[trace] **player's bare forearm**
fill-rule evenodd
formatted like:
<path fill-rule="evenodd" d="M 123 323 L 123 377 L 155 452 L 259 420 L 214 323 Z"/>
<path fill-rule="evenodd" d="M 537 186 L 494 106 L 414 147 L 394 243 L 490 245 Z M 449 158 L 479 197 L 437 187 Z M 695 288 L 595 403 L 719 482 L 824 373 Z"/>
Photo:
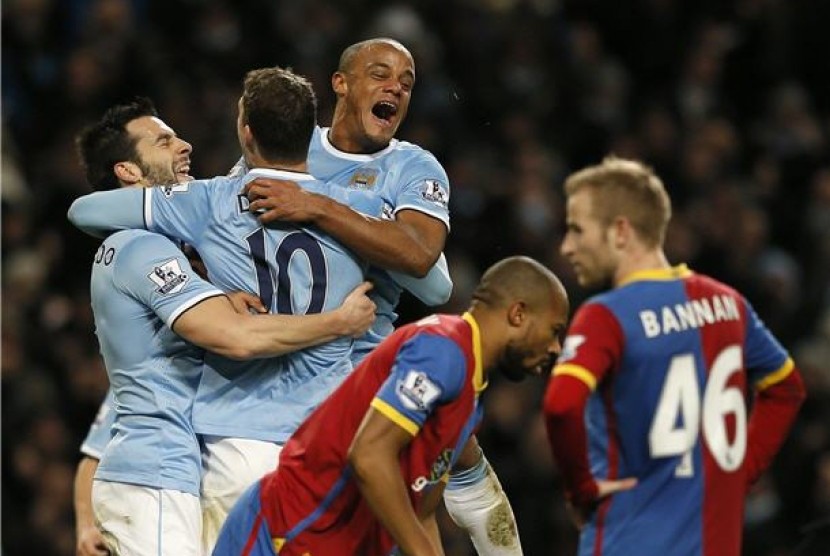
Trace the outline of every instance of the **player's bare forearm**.
<path fill-rule="evenodd" d="M 312 315 L 254 315 L 238 313 L 225 296 L 219 296 L 207 299 L 184 312 L 173 325 L 174 332 L 200 347 L 229 358 L 241 360 L 277 356 L 330 341 L 342 336 L 357 336 L 368 330 L 374 320 L 375 305 L 365 294 L 372 286 L 365 282 L 349 295 L 343 306 L 333 311 Z"/>
<path fill-rule="evenodd" d="M 370 408 L 351 445 L 348 457 L 358 487 L 377 518 L 392 535 L 401 551 L 409 556 L 438 556 L 442 553 L 437 549 L 429 532 L 425 529 L 410 502 L 400 469 L 399 454 L 411 439 L 408 433 L 383 415 Z"/>
<path fill-rule="evenodd" d="M 97 528 L 92 507 L 91 493 L 93 478 L 98 466 L 98 459 L 85 456 L 77 467 L 74 483 L 74 505 L 76 521 L 76 555 L 81 556 L 104 556 L 109 554 L 101 532 Z"/>
<path fill-rule="evenodd" d="M 258 215 L 259 220 L 265 224 L 276 221 L 303 222 L 313 223 L 336 238 L 368 262 L 385 269 L 399 271 L 422 278 L 435 263 L 444 247 L 447 231 L 443 222 L 417 211 L 407 210 L 399 212 L 395 221 L 382 220 L 364 215 L 326 196 L 304 190 L 292 182 L 259 178 L 246 186 L 246 193 L 251 201 L 250 210 Z"/>
<path fill-rule="evenodd" d="M 367 261 L 381 268 L 400 271 L 418 277 L 424 277 L 435 263 L 444 247 L 447 231 L 445 226 L 441 221 L 417 211 L 405 210 L 398 213 L 396 220 L 383 220 L 368 218 L 335 201 L 324 198 L 328 208 L 315 222 L 320 228 L 337 238 Z"/>

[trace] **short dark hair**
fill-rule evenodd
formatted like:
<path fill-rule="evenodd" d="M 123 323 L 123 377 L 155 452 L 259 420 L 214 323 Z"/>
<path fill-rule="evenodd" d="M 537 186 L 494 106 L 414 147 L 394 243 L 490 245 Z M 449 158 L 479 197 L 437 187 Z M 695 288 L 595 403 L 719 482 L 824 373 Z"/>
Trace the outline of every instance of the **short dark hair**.
<path fill-rule="evenodd" d="M 243 82 L 242 106 L 245 123 L 249 126 L 261 155 L 269 161 L 282 161 L 296 163 L 305 161 L 316 121 L 317 100 L 312 87 L 307 79 L 292 72 L 290 68 L 271 67 L 249 71 Z"/>
<path fill-rule="evenodd" d="M 568 309 L 568 297 L 565 289 L 558 277 L 548 268 L 536 260 L 526 256 L 511 256 L 497 262 L 486 270 L 472 296 L 473 302 L 495 308 L 507 307 L 518 301 L 523 301 L 531 313 L 544 310 L 552 304 L 563 304 L 566 314 Z"/>
<path fill-rule="evenodd" d="M 138 118 L 148 116 L 157 117 L 158 113 L 151 99 L 144 97 L 137 97 L 130 102 L 116 105 L 107 110 L 99 121 L 83 129 L 76 138 L 77 151 L 86 174 L 87 180 L 94 189 L 99 190 L 117 189 L 120 184 L 112 169 L 116 163 L 126 161 L 140 163 L 136 147 L 136 138 L 130 136 L 126 129 L 128 123 Z"/>

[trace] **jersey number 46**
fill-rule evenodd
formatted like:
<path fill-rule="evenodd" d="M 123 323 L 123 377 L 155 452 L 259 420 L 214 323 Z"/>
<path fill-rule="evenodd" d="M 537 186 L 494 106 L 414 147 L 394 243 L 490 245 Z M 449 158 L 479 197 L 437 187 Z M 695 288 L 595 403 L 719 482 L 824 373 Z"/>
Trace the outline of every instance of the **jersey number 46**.
<path fill-rule="evenodd" d="M 740 346 L 732 345 L 721 351 L 715 358 L 705 384 L 705 390 L 701 399 L 698 377 L 694 355 L 690 353 L 673 356 L 663 386 L 649 433 L 649 444 L 652 457 L 682 456 L 674 475 L 680 477 L 690 477 L 694 475 L 692 454 L 702 427 L 702 433 L 709 451 L 720 468 L 728 472 L 738 469 L 745 458 L 747 442 L 747 412 L 743 393 L 738 386 L 729 385 L 730 377 L 742 370 L 742 351 Z M 727 431 L 726 418 L 730 413 L 734 416 L 735 431 L 731 441 Z"/>

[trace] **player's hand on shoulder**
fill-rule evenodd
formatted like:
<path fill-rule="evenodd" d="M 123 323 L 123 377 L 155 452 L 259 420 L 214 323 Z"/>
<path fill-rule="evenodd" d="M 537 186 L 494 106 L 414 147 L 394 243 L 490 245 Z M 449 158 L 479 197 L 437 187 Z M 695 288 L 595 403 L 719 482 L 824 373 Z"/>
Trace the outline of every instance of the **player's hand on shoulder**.
<path fill-rule="evenodd" d="M 267 309 L 263 304 L 259 297 L 250 293 L 242 291 L 235 291 L 226 294 L 236 312 L 241 314 L 260 313 L 268 313 Z"/>
<path fill-rule="evenodd" d="M 260 222 L 267 223 L 278 221 L 301 222 L 313 222 L 319 214 L 320 207 L 315 195 L 303 189 L 294 181 L 266 178 L 258 178 L 248 183 L 243 191 L 250 201 L 249 211 L 257 216 Z"/>
<path fill-rule="evenodd" d="M 107 547 L 102 533 L 94 526 L 89 526 L 79 531 L 78 534 L 76 549 L 76 556 L 108 556 L 110 553 Z"/>
<path fill-rule="evenodd" d="M 347 296 L 342 305 L 337 311 L 343 319 L 343 328 L 340 334 L 345 336 L 360 337 L 370 328 L 375 319 L 376 305 L 367 295 L 373 286 L 370 282 L 363 282 L 357 287 Z"/>

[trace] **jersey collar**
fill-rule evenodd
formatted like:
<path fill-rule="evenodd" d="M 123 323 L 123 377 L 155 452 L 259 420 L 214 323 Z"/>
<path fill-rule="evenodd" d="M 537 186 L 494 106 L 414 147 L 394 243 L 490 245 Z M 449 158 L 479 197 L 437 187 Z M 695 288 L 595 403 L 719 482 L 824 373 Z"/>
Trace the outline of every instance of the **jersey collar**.
<path fill-rule="evenodd" d="M 307 181 L 317 179 L 307 172 L 301 172 L 289 170 L 280 170 L 268 168 L 253 168 L 248 171 L 243 181 L 246 183 L 260 177 L 275 179 L 280 179 L 294 181 Z"/>
<path fill-rule="evenodd" d="M 475 361 L 475 366 L 473 378 L 473 384 L 476 394 L 480 393 L 487 387 L 488 383 L 483 374 L 481 341 L 479 325 L 471 313 L 465 312 L 461 317 L 471 326 L 473 354 Z"/>
<path fill-rule="evenodd" d="M 693 273 L 686 264 L 680 264 L 674 267 L 655 269 L 648 269 L 634 272 L 626 276 L 618 285 L 618 287 L 637 281 L 667 281 L 690 277 Z"/>
<path fill-rule="evenodd" d="M 369 162 L 377 159 L 385 155 L 395 149 L 398 143 L 397 139 L 392 139 L 387 147 L 374 153 L 368 154 L 347 153 L 336 148 L 330 141 L 328 135 L 330 131 L 330 127 L 326 127 L 319 130 L 322 147 L 327 153 L 338 158 L 358 162 Z"/>

